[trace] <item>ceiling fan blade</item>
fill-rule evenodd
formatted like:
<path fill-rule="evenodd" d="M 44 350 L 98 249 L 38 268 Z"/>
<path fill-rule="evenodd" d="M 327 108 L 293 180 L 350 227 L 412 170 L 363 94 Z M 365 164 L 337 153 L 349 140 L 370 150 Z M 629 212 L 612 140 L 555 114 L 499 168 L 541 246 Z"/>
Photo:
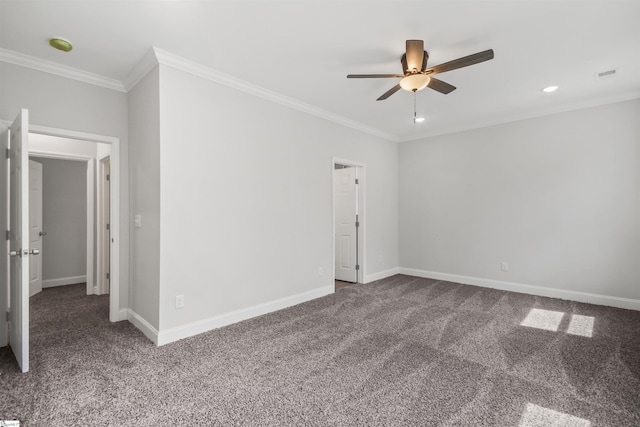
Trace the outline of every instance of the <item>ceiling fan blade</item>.
<path fill-rule="evenodd" d="M 406 40 L 406 69 L 402 71 L 422 70 L 423 61 L 424 55 L 424 44 L 423 40 Z"/>
<path fill-rule="evenodd" d="M 401 88 L 399 84 L 398 84 L 386 92 L 377 99 L 377 101 L 384 100 L 386 99 L 395 93 Z"/>
<path fill-rule="evenodd" d="M 432 77 L 430 77 L 430 80 L 427 86 L 432 89 L 441 93 L 446 94 L 450 93 L 451 92 L 456 89 L 456 87 L 445 82 Z"/>
<path fill-rule="evenodd" d="M 494 58 L 494 53 L 492 49 L 484 51 L 474 54 L 460 58 L 432 67 L 426 70 L 424 70 L 430 74 L 436 74 L 461 68 L 465 67 L 486 61 Z"/>
<path fill-rule="evenodd" d="M 350 74 L 346 76 L 348 77 L 346 78 L 401 78 L 405 77 L 404 75 L 400 74 Z"/>

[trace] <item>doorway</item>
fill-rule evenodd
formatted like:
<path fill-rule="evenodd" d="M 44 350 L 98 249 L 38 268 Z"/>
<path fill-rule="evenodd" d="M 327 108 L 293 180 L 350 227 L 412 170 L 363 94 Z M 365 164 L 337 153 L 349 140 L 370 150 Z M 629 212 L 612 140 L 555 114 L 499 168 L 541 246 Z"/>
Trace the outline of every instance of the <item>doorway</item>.
<path fill-rule="evenodd" d="M 9 316 L 0 316 L 0 345 L 10 344 L 23 373 L 29 371 L 29 257 L 39 255 L 39 249 L 30 247 L 29 218 L 30 214 L 29 203 L 29 159 L 30 149 L 29 136 L 33 134 L 65 138 L 90 142 L 98 142 L 110 144 L 111 154 L 110 163 L 112 187 L 110 193 L 110 212 L 111 224 L 110 251 L 111 277 L 109 303 L 109 320 L 113 322 L 126 319 L 128 310 L 120 310 L 119 285 L 119 242 L 116 238 L 119 234 L 120 204 L 119 200 L 120 168 L 120 153 L 119 138 L 29 124 L 29 110 L 21 109 L 15 120 L 6 127 L 0 140 L 0 145 L 6 154 L 6 162 L 0 162 L 0 175 L 6 178 L 5 185 L 0 186 L 0 201 L 3 223 L 6 228 L 6 244 L 0 246 L 0 276 L 7 279 L 0 281 L 0 305 L 9 309 Z M 87 171 L 91 170 L 91 177 L 95 172 L 94 162 L 88 162 Z"/>
<path fill-rule="evenodd" d="M 96 294 L 109 293 L 109 321 L 114 322 L 127 319 L 126 309 L 120 310 L 119 251 L 120 242 L 116 239 L 120 234 L 120 143 L 119 138 L 35 125 L 29 125 L 30 135 L 56 137 L 62 139 L 68 144 L 74 144 L 78 148 L 86 151 L 80 155 L 76 154 L 76 161 L 81 156 L 87 165 L 87 180 L 92 179 L 90 199 L 87 203 L 88 215 L 94 220 L 90 230 L 87 224 L 87 251 L 93 251 L 92 260 L 87 266 L 87 281 L 92 278 L 91 290 L 87 285 L 87 292 Z M 34 143 L 29 151 L 40 156 L 64 157 L 70 154 L 63 148 L 49 149 L 43 148 L 42 143 Z M 108 212 L 108 224 L 109 230 L 107 242 L 102 240 L 101 236 L 106 236 L 93 224 L 98 224 L 99 215 L 106 208 Z M 108 193 L 100 193 L 101 185 L 94 185 L 100 182 L 100 166 L 108 161 L 109 189 Z M 96 276 L 101 271 L 109 275 L 108 288 L 103 293 Z M 101 259 L 108 259 L 108 267 L 96 261 Z M 104 197 L 108 197 L 108 203 L 105 203 Z M 102 252 L 98 258 L 98 251 Z"/>
<path fill-rule="evenodd" d="M 335 289 L 339 289 L 355 283 L 362 283 L 364 275 L 364 255 L 365 223 L 364 182 L 365 169 L 364 164 L 357 162 L 341 159 L 333 159 L 332 166 L 334 231 L 333 236 L 334 262 L 334 279 Z"/>
<path fill-rule="evenodd" d="M 30 150 L 30 164 L 37 165 L 40 170 L 41 183 L 40 199 L 38 204 L 29 203 L 31 246 L 38 245 L 39 256 L 31 258 L 30 267 L 33 278 L 38 276 L 32 272 L 37 265 L 40 269 L 40 286 L 36 290 L 32 278 L 30 296 L 46 288 L 82 283 L 86 283 L 86 294 L 95 294 L 94 261 L 95 254 L 94 245 L 95 224 L 94 215 L 94 170 L 91 157 L 86 158 L 47 154 Z M 30 193 L 34 193 L 32 188 L 36 175 L 30 175 Z M 51 147 L 56 147 L 56 140 L 50 140 Z"/>

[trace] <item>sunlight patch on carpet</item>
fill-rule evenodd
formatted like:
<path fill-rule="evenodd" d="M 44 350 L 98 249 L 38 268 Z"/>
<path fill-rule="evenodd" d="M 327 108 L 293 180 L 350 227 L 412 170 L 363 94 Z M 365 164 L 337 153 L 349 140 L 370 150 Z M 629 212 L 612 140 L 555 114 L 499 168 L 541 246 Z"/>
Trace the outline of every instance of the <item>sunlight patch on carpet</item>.
<path fill-rule="evenodd" d="M 591 427 L 591 421 L 561 412 L 546 408 L 530 403 L 528 403 L 525 409 L 518 427 Z"/>
<path fill-rule="evenodd" d="M 587 337 L 592 337 L 593 335 L 594 317 L 581 315 L 571 315 L 571 319 L 567 331 L 568 334 L 577 335 Z"/>
<path fill-rule="evenodd" d="M 545 330 L 557 332 L 560 324 L 565 313 L 561 312 L 533 308 L 519 325 L 523 326 Z"/>

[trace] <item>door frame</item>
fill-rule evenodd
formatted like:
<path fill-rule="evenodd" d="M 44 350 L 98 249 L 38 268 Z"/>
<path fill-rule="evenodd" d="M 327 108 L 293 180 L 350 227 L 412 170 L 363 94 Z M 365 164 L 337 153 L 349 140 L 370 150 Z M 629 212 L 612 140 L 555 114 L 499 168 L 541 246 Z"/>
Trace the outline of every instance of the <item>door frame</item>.
<path fill-rule="evenodd" d="M 332 270 L 331 275 L 335 284 L 335 266 L 336 246 L 335 235 L 336 229 L 335 225 L 336 209 L 336 203 L 333 188 L 333 171 L 336 165 L 340 165 L 359 168 L 358 173 L 358 202 L 359 206 L 358 217 L 360 224 L 357 231 L 358 249 L 357 262 L 360 268 L 357 274 L 357 283 L 365 283 L 366 271 L 366 229 L 367 225 L 366 216 L 367 211 L 366 206 L 366 164 L 361 162 L 341 158 L 333 157 L 331 163 L 331 190 L 332 222 Z"/>
<path fill-rule="evenodd" d="M 115 137 L 38 125 L 30 124 L 28 132 L 39 134 L 92 142 L 111 144 L 111 184 L 110 201 L 111 235 L 110 260 L 111 264 L 110 285 L 110 299 L 109 318 L 111 322 L 115 322 L 127 319 L 121 315 L 120 304 L 120 244 L 119 240 L 120 232 L 120 139 Z M 95 175 L 94 162 L 89 162 L 93 178 Z M 89 234 L 93 242 L 93 228 Z M 92 273 L 93 277 L 93 262 L 91 262 Z M 93 212 L 93 202 L 90 208 Z M 93 252 L 93 243 L 91 249 Z"/>
<path fill-rule="evenodd" d="M 86 221 L 86 291 L 87 295 L 96 294 L 95 290 L 94 275 L 94 267 L 93 263 L 94 257 L 94 193 L 95 183 L 94 158 L 87 156 L 64 154 L 60 154 L 53 151 L 29 150 L 29 157 L 44 158 L 82 162 L 86 163 L 87 168 L 86 173 L 86 206 L 87 210 Z M 47 255 L 43 252 L 44 256 Z"/>

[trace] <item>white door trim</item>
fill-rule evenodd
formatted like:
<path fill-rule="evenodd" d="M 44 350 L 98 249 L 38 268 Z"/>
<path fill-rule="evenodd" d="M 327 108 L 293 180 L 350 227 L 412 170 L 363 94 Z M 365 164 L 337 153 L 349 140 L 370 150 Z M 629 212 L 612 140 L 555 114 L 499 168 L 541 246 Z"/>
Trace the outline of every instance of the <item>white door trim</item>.
<path fill-rule="evenodd" d="M 359 218 L 360 226 L 358 230 L 358 259 L 357 261 L 360 266 L 360 270 L 357 275 L 358 279 L 358 283 L 364 283 L 367 276 L 366 255 L 366 230 L 367 224 L 366 217 L 367 213 L 366 202 L 366 164 L 361 162 L 341 158 L 333 157 L 331 164 L 331 186 L 332 190 L 331 192 L 332 198 L 331 202 L 332 210 L 332 274 L 334 282 L 335 280 L 335 231 L 335 199 L 333 195 L 333 172 L 336 164 L 346 166 L 359 167 L 358 173 L 359 187 L 358 191 L 359 197 L 358 201 L 360 206 Z"/>
<path fill-rule="evenodd" d="M 94 158 L 87 156 L 61 154 L 53 151 L 30 150 L 28 155 L 40 158 L 48 158 L 52 159 L 85 162 L 87 167 L 86 172 L 86 245 L 86 291 L 87 295 L 96 294 L 94 279 L 94 230 L 95 224 L 94 217 L 94 203 L 95 183 Z M 44 252 L 42 256 L 47 256 Z M 38 132 L 29 132 L 33 134 Z"/>
<path fill-rule="evenodd" d="M 64 129 L 55 128 L 30 124 L 30 132 L 40 134 L 101 143 L 106 143 L 111 145 L 111 204 L 110 208 L 111 224 L 111 238 L 112 242 L 110 252 L 111 265 L 110 298 L 110 304 L 109 317 L 111 322 L 123 320 L 120 315 L 120 240 L 120 139 L 116 137 L 107 136 Z"/>

